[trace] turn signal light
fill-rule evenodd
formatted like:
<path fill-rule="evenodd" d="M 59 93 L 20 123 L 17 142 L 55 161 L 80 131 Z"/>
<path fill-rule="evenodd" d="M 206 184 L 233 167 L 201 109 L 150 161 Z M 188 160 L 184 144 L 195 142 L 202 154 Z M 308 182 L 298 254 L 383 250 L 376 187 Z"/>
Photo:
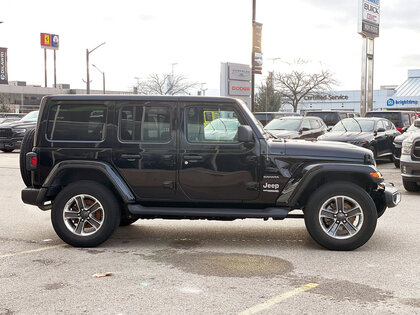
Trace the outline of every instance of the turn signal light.
<path fill-rule="evenodd" d="M 378 172 L 370 172 L 370 175 L 375 178 L 380 178 L 383 176 Z"/>

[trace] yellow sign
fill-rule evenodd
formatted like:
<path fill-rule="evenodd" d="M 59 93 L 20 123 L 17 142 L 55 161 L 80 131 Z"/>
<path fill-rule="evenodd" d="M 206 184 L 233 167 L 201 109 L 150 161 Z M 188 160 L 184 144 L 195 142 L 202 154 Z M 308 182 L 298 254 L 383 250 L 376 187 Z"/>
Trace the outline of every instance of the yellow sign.
<path fill-rule="evenodd" d="M 216 119 L 220 118 L 220 112 L 218 111 L 203 111 L 204 119 L 204 126 L 206 126 L 212 121 Z"/>

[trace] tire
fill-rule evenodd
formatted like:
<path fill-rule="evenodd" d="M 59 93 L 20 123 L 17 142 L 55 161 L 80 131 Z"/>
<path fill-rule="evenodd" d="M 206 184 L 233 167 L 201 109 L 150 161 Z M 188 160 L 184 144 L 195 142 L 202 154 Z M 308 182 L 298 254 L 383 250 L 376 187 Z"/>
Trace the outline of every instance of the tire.
<path fill-rule="evenodd" d="M 376 151 L 374 146 L 370 146 L 369 149 L 369 150 L 373 151 L 372 152 L 375 160 L 377 157 Z"/>
<path fill-rule="evenodd" d="M 22 141 L 20 152 L 20 170 L 21 176 L 26 186 L 28 187 L 32 186 L 31 176 L 31 172 L 26 170 L 26 155 L 27 153 L 32 151 L 34 143 L 34 141 L 35 129 L 31 129 L 25 133 L 24 137 Z"/>
<path fill-rule="evenodd" d="M 0 150 L 6 153 L 9 153 L 13 151 L 15 149 L 2 149 Z"/>
<path fill-rule="evenodd" d="M 410 192 L 415 192 L 420 191 L 420 187 L 416 182 L 408 181 L 407 181 L 403 179 L 403 185 L 406 190 Z"/>
<path fill-rule="evenodd" d="M 394 159 L 394 165 L 396 168 L 400 168 L 400 160 Z"/>
<path fill-rule="evenodd" d="M 361 246 L 367 242 L 373 234 L 375 230 L 377 221 L 377 210 L 374 202 L 367 192 L 359 186 L 349 182 L 334 182 L 332 183 L 323 185 L 313 192 L 304 210 L 304 216 L 306 228 L 313 239 L 319 244 L 327 249 L 343 251 L 353 250 Z M 342 206 L 337 208 L 337 200 Z M 343 209 L 341 213 L 337 211 Z"/>
<path fill-rule="evenodd" d="M 126 216 L 122 216 L 120 222 L 119 226 L 128 226 L 136 222 L 139 218 L 135 217 L 127 218 Z"/>
<path fill-rule="evenodd" d="M 76 247 L 95 247 L 106 241 L 114 232 L 120 224 L 121 210 L 119 204 L 111 191 L 100 183 L 92 181 L 77 181 L 65 187 L 57 196 L 53 202 L 51 216 L 52 224 L 57 235 L 65 242 Z M 89 207 L 95 207 L 94 211 L 89 213 Z M 77 204 L 81 204 L 80 208 Z"/>

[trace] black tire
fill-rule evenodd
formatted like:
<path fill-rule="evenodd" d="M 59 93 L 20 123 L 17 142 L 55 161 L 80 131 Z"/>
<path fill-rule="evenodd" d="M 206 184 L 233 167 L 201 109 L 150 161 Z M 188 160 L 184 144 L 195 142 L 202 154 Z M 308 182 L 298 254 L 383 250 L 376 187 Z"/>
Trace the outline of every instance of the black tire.
<path fill-rule="evenodd" d="M 34 143 L 34 141 L 35 129 L 31 129 L 25 133 L 24 137 L 22 141 L 20 152 L 20 170 L 21 176 L 24 182 L 27 187 L 32 186 L 31 177 L 31 172 L 26 170 L 26 155 L 27 153 L 32 151 Z"/>
<path fill-rule="evenodd" d="M 0 150 L 6 153 L 9 153 L 13 151 L 15 149 L 2 149 Z"/>
<path fill-rule="evenodd" d="M 120 225 L 121 227 L 124 226 L 128 226 L 134 223 L 139 219 L 138 217 L 134 217 L 128 218 L 126 216 L 122 216 L 120 221 Z"/>
<path fill-rule="evenodd" d="M 416 182 L 408 181 L 407 181 L 403 179 L 403 185 L 406 190 L 410 192 L 415 192 L 420 191 L 420 187 Z"/>
<path fill-rule="evenodd" d="M 374 146 L 370 146 L 369 149 L 369 150 L 373 151 L 372 152 L 375 160 L 377 157 L 376 151 Z"/>
<path fill-rule="evenodd" d="M 400 168 L 400 160 L 398 160 L 394 158 L 394 165 L 396 168 Z"/>
<path fill-rule="evenodd" d="M 361 246 L 367 242 L 373 234 L 375 230 L 377 221 L 377 210 L 374 202 L 367 192 L 359 186 L 349 182 L 333 182 L 322 186 L 313 192 L 304 210 L 304 216 L 306 228 L 313 239 L 319 244 L 327 249 L 343 251 L 346 250 L 353 250 Z M 331 218 L 321 218 L 321 209 L 323 205 L 336 196 L 343 196 L 342 206 L 344 210 L 343 213 L 331 214 Z M 344 207 L 349 206 L 352 208 L 356 205 L 351 205 L 353 201 L 357 203 L 360 208 L 360 215 L 354 216 Z M 350 226 L 349 223 L 356 224 L 357 228 L 354 234 L 349 233 L 345 225 Z M 327 234 L 332 230 L 332 226 L 338 226 L 334 235 Z M 350 216 L 355 219 L 351 222 Z M 346 210 L 349 216 L 345 216 Z M 336 210 L 326 210 L 332 212 Z M 330 223 L 331 229 L 327 230 L 329 227 Z M 339 231 L 341 235 L 336 235 Z M 336 204 L 335 209 L 338 209 Z M 326 213 L 323 210 L 322 214 Z"/>
<path fill-rule="evenodd" d="M 52 224 L 57 235 L 65 242 L 76 247 L 95 247 L 107 240 L 114 232 L 120 224 L 121 210 L 119 204 L 111 191 L 100 183 L 92 181 L 77 181 L 65 187 L 57 196 L 53 202 L 51 216 Z M 89 206 L 92 206 L 98 202 L 99 206 L 97 210 L 89 214 L 86 211 L 77 217 L 80 210 L 74 198 L 79 195 L 84 195 L 84 203 L 88 206 L 82 207 L 85 211 Z M 64 219 L 64 212 L 71 215 L 71 219 Z M 81 223 L 81 231 L 76 231 Z M 82 235 L 82 233 L 91 233 L 90 235 Z M 66 211 L 67 205 L 71 211 Z M 99 225 L 96 230 L 93 225 Z M 82 218 L 86 218 L 83 224 Z M 99 212 L 99 218 L 96 216 Z"/>

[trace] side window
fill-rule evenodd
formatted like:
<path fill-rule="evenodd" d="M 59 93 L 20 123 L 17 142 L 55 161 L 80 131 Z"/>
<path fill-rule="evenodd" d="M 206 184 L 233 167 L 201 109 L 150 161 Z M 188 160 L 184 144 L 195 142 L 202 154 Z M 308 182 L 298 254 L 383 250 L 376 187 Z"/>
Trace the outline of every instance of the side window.
<path fill-rule="evenodd" d="M 51 107 L 49 113 L 47 132 L 47 139 L 53 141 L 103 141 L 105 134 L 107 108 L 104 105 L 72 103 L 73 104 L 67 103 L 65 104 L 58 104 Z"/>
<path fill-rule="evenodd" d="M 311 125 L 310 124 L 309 119 L 303 119 L 303 121 L 301 125 L 301 129 L 307 128 L 305 129 L 309 130 L 311 129 Z"/>
<path fill-rule="evenodd" d="M 119 123 L 120 139 L 124 141 L 132 141 L 137 142 L 141 141 L 160 142 L 165 142 L 169 141 L 171 137 L 170 130 L 170 109 L 164 106 L 150 106 L 132 105 L 122 106 L 120 113 L 120 119 Z"/>
<path fill-rule="evenodd" d="M 392 129 L 392 125 L 390 121 L 386 120 L 383 121 L 383 122 L 385 126 L 386 131 L 387 130 L 391 130 Z"/>
<path fill-rule="evenodd" d="M 402 127 L 406 127 L 410 126 L 410 119 L 409 114 L 405 113 L 404 113 L 402 115 Z"/>
<path fill-rule="evenodd" d="M 314 119 L 310 119 L 311 128 L 313 129 L 317 129 L 320 128 L 320 124 L 319 121 L 318 121 Z"/>
<path fill-rule="evenodd" d="M 381 128 L 385 128 L 382 120 L 380 120 L 379 122 L 378 120 L 377 126 L 377 130 L 379 130 Z"/>
<path fill-rule="evenodd" d="M 192 106 L 185 109 L 185 117 L 187 133 L 187 140 L 190 142 L 237 142 L 237 130 L 240 123 L 237 114 L 231 106 Z"/>

